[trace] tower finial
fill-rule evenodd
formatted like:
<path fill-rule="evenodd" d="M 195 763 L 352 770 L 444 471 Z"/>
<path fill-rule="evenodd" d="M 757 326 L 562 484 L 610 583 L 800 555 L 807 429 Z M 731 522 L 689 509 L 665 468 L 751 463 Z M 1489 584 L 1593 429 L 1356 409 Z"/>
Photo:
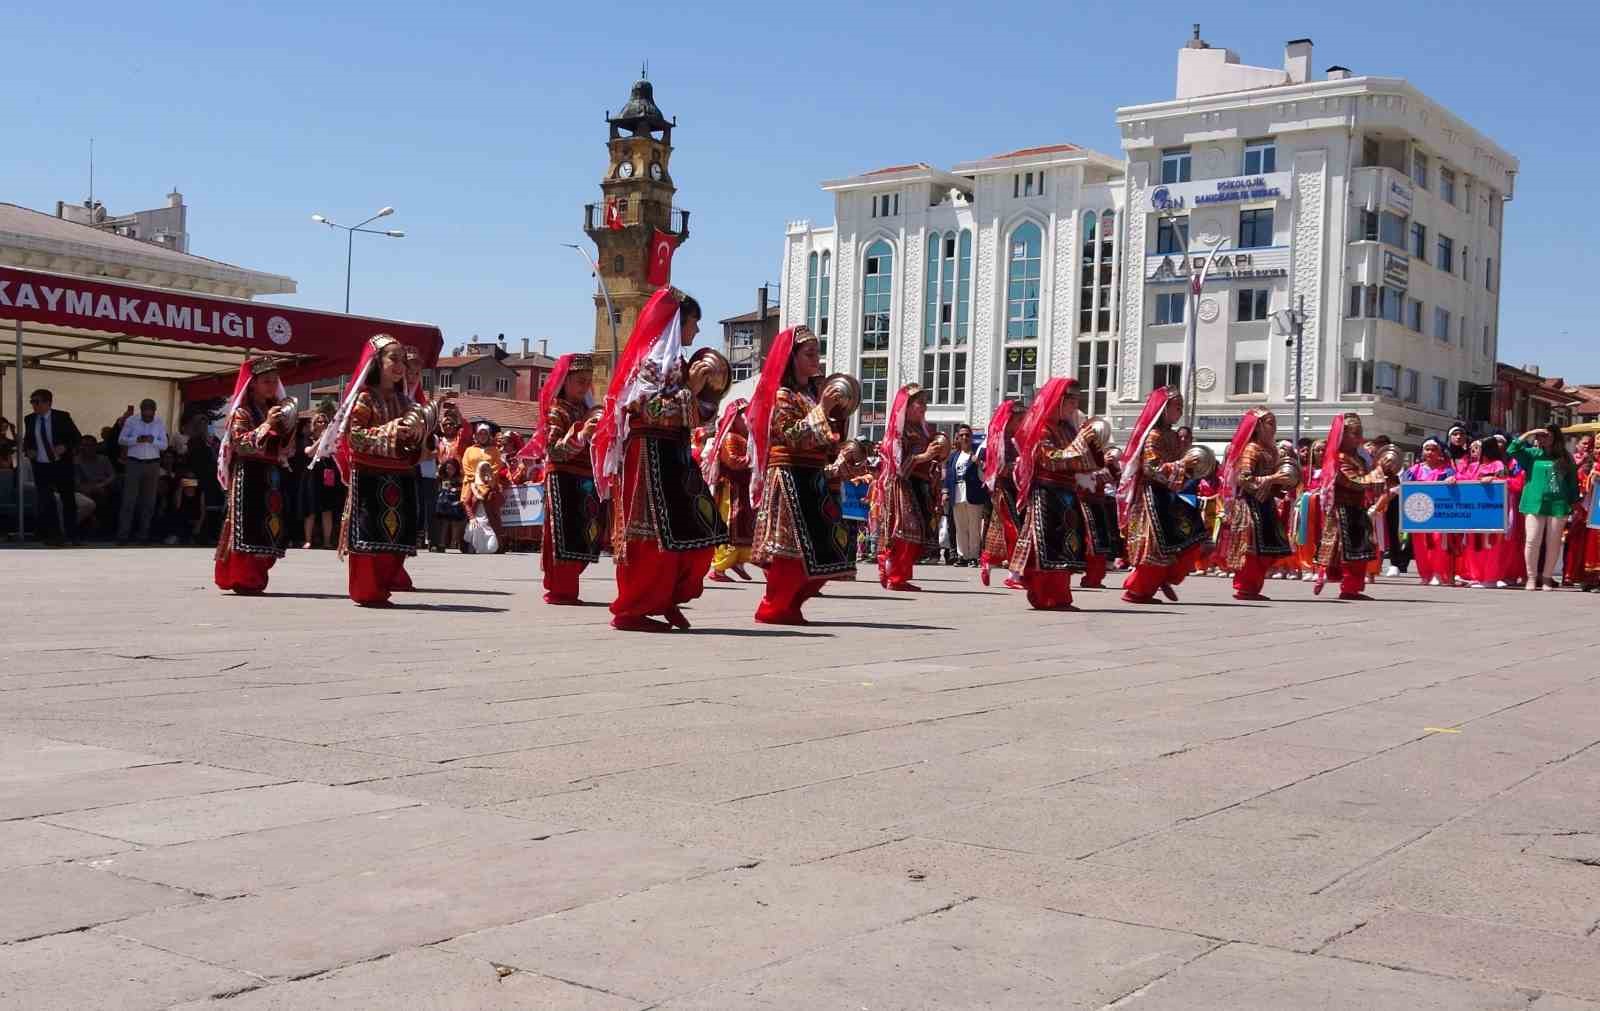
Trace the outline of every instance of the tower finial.
<path fill-rule="evenodd" d="M 645 58 L 641 63 L 641 80 L 648 80 L 648 62 Z"/>

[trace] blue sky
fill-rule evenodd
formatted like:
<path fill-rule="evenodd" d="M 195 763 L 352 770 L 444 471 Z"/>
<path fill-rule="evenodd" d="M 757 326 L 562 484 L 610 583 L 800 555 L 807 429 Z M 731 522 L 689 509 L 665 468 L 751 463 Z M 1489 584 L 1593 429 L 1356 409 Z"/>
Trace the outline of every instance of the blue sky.
<path fill-rule="evenodd" d="M 1416 2 L 1361 13 L 1341 5 L 1013 4 L 859 3 L 658 5 L 621 0 L 602 4 L 420 3 L 125 4 L 86 0 L 70 9 L 21 4 L 5 17 L 10 44 L 0 75 L 8 133 L 0 165 L 0 199 L 42 209 L 86 196 L 88 137 L 96 137 L 96 196 L 115 212 L 157 206 L 173 185 L 186 194 L 194 252 L 298 279 L 297 305 L 339 309 L 343 298 L 344 238 L 309 222 L 312 211 L 350 222 L 392 203 L 405 240 L 357 237 L 352 310 L 439 323 L 452 343 L 474 334 L 549 337 L 557 351 L 587 345 L 592 326 L 591 283 L 580 259 L 559 243 L 581 241 L 581 205 L 596 199 L 605 157 L 603 111 L 620 107 L 644 57 L 664 112 L 679 119 L 673 171 L 694 229 L 675 266 L 675 279 L 719 318 L 752 308 L 756 286 L 777 279 L 784 222 L 792 218 L 832 219 L 818 180 L 909 160 L 945 165 L 1022 146 L 1070 141 L 1118 154 L 1113 107 L 1171 97 L 1176 52 L 1198 15 L 1206 38 L 1257 65 L 1281 66 L 1283 40 L 1308 35 L 1316 41 L 1315 70 L 1338 62 L 1359 72 L 1404 76 L 1521 158 L 1518 193 L 1506 216 L 1500 356 L 1575 380 L 1598 381 L 1595 228 L 1597 133 L 1589 124 L 1600 104 L 1590 45 L 1600 21 L 1592 3 L 1520 3 L 1511 19 L 1503 2 Z"/>

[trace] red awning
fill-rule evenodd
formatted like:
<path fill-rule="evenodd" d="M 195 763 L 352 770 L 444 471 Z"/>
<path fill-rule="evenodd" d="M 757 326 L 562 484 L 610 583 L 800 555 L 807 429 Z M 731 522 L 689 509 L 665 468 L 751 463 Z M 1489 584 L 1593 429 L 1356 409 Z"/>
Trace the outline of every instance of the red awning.
<path fill-rule="evenodd" d="M 421 350 L 426 367 L 434 364 L 443 346 L 442 333 L 436 326 L 296 308 L 61 274 L 0 266 L 0 365 L 17 366 L 14 340 L 18 321 L 22 326 L 21 367 L 131 376 L 181 382 L 186 400 L 227 395 L 242 357 L 252 351 L 276 353 L 284 358 L 283 380 L 291 384 L 352 373 L 367 339 L 382 332 Z"/>

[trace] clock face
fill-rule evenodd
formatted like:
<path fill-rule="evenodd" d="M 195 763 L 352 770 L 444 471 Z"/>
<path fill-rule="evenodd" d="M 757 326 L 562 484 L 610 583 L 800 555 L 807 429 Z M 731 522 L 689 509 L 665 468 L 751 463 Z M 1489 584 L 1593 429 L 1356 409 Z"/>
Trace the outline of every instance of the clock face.
<path fill-rule="evenodd" d="M 651 178 L 655 180 L 660 180 L 663 175 L 663 169 L 660 162 L 652 162 L 649 171 Z"/>
<path fill-rule="evenodd" d="M 631 179 L 635 170 L 632 161 L 625 161 L 619 165 L 618 172 L 619 176 L 624 179 Z"/>

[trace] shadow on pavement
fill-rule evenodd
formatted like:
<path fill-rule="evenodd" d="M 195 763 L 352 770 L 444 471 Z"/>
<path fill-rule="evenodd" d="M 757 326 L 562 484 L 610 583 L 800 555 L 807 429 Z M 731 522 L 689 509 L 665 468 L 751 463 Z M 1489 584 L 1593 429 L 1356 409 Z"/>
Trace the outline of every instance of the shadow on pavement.
<path fill-rule="evenodd" d="M 505 613 L 510 609 L 480 605 L 460 604 L 443 604 L 397 603 L 391 602 L 388 609 L 393 610 L 425 611 L 430 612 L 481 613 Z"/>
<path fill-rule="evenodd" d="M 768 628 L 709 628 L 701 627 L 677 630 L 668 634 L 677 635 L 706 635 L 761 638 L 776 637 L 832 638 L 827 633 L 814 633 L 790 629 Z M 813 621 L 813 625 L 821 624 Z"/>
<path fill-rule="evenodd" d="M 824 628 L 855 628 L 891 630 L 926 631 L 952 631 L 952 628 L 945 626 L 931 626 L 918 624 L 883 622 L 885 623 L 871 622 L 827 621 L 810 620 L 809 626 Z"/>

